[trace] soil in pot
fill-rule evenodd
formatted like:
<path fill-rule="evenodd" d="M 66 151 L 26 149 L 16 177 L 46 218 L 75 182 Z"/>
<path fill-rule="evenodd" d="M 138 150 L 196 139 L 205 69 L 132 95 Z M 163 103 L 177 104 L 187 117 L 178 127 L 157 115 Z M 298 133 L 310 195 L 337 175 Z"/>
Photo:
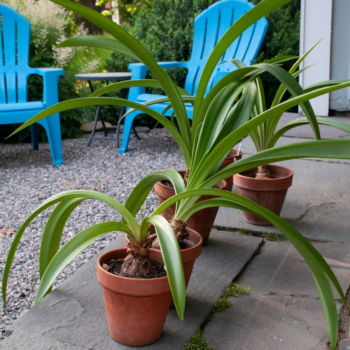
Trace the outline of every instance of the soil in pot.
<path fill-rule="evenodd" d="M 237 161 L 241 159 L 242 157 L 242 152 L 241 152 L 236 149 L 232 149 L 229 154 L 224 161 L 220 167 L 218 171 L 222 170 L 222 169 L 231 164 L 234 163 L 235 159 Z M 225 188 L 224 189 L 228 191 L 232 191 L 233 183 L 233 176 L 231 176 L 225 179 L 225 180 L 227 184 Z"/>
<path fill-rule="evenodd" d="M 184 275 L 185 279 L 186 287 L 188 286 L 194 265 L 196 259 L 200 256 L 202 248 L 202 238 L 200 234 L 194 230 L 187 227 L 186 228 L 190 236 L 180 244 L 180 252 L 184 270 Z M 153 257 L 157 257 L 158 261 L 162 261 L 162 255 L 160 250 L 151 248 L 150 251 Z M 127 234 L 125 236 L 125 240 L 126 246 L 130 240 Z M 176 307 L 172 301 L 170 306 L 171 308 Z M 151 233 L 154 233 L 154 229 L 152 226 L 150 229 Z"/>
<path fill-rule="evenodd" d="M 125 260 L 126 259 L 120 258 L 122 259 L 112 259 L 108 262 L 104 264 L 103 265 L 102 267 L 108 272 L 115 275 L 122 276 L 120 272 L 122 266 Z M 146 279 L 158 278 L 167 276 L 166 271 L 161 263 L 159 263 L 153 260 L 150 260 L 151 264 L 154 270 L 154 272 L 149 274 L 149 275 L 141 278 Z"/>
<path fill-rule="evenodd" d="M 234 175 L 234 182 L 237 188 L 238 194 L 243 196 L 268 209 L 278 215 L 280 215 L 288 189 L 292 184 L 293 172 L 289 169 L 284 167 L 273 165 L 267 165 L 268 169 L 271 174 L 271 178 L 254 178 L 258 168 L 256 168 Z M 255 225 L 268 226 L 270 223 L 252 214 L 243 211 L 244 220 L 249 223 Z"/>
<path fill-rule="evenodd" d="M 124 259 L 127 255 L 127 248 L 122 248 L 107 252 L 100 256 L 97 262 L 97 277 L 99 282 L 102 286 L 106 311 L 110 333 L 113 339 L 122 344 L 130 346 L 145 346 L 153 343 L 158 340 L 163 330 L 169 307 L 171 300 L 171 293 L 167 277 L 154 278 L 148 279 L 123 277 L 106 271 L 103 266 L 107 264 L 112 260 Z M 150 260 L 163 265 L 163 259 L 156 254 L 155 256 L 150 249 Z"/>
<path fill-rule="evenodd" d="M 201 210 L 192 215 L 188 221 L 186 228 L 189 228 L 197 232 L 202 236 L 203 240 L 203 246 L 207 243 L 209 236 L 217 214 L 219 207 L 214 207 Z M 171 187 L 158 181 L 155 185 L 155 191 L 158 196 L 160 204 L 175 195 L 175 192 L 171 184 Z M 173 218 L 175 213 L 176 206 L 177 205 L 173 204 L 160 214 L 170 222 Z M 227 188 L 226 187 L 226 181 L 222 181 L 214 187 L 216 188 L 223 189 Z M 198 201 L 198 202 L 210 199 L 215 198 L 215 196 L 202 196 Z M 185 172 L 180 170 L 179 173 L 183 176 Z"/>

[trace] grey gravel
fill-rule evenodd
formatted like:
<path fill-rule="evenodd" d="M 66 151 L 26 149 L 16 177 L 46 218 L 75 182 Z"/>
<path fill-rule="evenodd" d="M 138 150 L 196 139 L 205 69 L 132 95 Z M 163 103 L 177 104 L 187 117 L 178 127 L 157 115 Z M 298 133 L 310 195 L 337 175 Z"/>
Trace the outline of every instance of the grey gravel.
<path fill-rule="evenodd" d="M 177 145 L 166 130 L 156 130 L 140 134 L 141 142 L 132 135 L 128 152 L 123 155 L 117 153 L 114 141 L 105 141 L 93 140 L 89 148 L 86 148 L 87 137 L 62 141 L 63 155 L 63 166 L 54 168 L 48 144 L 40 144 L 38 152 L 32 150 L 30 144 L 0 145 L 0 272 L 1 280 L 5 262 L 14 234 L 25 220 L 42 201 L 59 192 L 76 189 L 96 190 L 112 197 L 124 204 L 135 185 L 146 175 L 155 171 L 161 171 L 169 168 L 184 169 L 182 157 Z M 12 267 L 8 283 L 6 309 L 0 308 L 0 340 L 5 337 L 5 328 L 32 307 L 39 281 L 38 264 L 41 236 L 52 208 L 46 210 L 35 219 L 26 230 L 19 245 Z M 103 221 L 120 220 L 120 215 L 111 208 L 95 200 L 89 200 L 82 203 L 73 213 L 67 223 L 62 236 L 62 244 L 84 228 Z M 113 232 L 102 237 L 87 248 L 73 260 L 60 275 L 54 284 L 56 286 L 71 275 L 121 233 Z M 143 216 L 148 215 L 157 207 L 158 201 L 156 194 L 152 191 L 141 209 Z M 139 212 L 137 219 L 141 217 Z"/>

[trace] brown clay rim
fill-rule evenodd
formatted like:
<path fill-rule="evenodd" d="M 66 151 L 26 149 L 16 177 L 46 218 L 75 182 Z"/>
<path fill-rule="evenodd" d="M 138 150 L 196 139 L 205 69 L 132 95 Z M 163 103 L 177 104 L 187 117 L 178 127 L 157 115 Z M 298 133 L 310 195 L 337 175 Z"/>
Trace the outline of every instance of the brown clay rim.
<path fill-rule="evenodd" d="M 190 228 L 186 228 L 186 230 L 190 232 L 191 235 L 197 236 L 198 239 L 199 237 L 199 241 L 195 246 L 181 250 L 180 251 L 182 258 L 183 263 L 193 260 L 193 258 L 192 254 L 196 256 L 196 258 L 195 259 L 200 256 L 201 250 L 199 250 L 199 255 L 198 252 L 198 246 L 202 245 L 203 240 L 202 236 L 197 232 L 194 230 Z M 150 248 L 150 254 L 154 253 L 154 255 L 161 255 L 161 251 L 157 249 Z M 129 241 L 129 236 L 125 233 L 125 239 Z M 192 253 L 197 253 L 198 254 L 194 254 Z M 156 278 L 159 279 L 161 278 Z"/>
<path fill-rule="evenodd" d="M 259 179 L 248 176 L 255 172 L 258 168 L 254 168 L 234 175 L 234 182 L 236 186 L 250 190 L 259 191 L 275 191 L 287 189 L 292 185 L 293 171 L 285 167 L 274 165 L 268 165 L 268 169 L 272 174 L 274 178 Z"/>
<path fill-rule="evenodd" d="M 156 183 L 158 187 L 159 185 L 163 190 L 171 192 L 171 193 L 173 196 L 175 192 L 174 188 L 168 186 L 163 184 L 163 183 L 159 181 L 159 182 Z M 223 180 L 216 185 L 219 186 L 219 189 L 222 189 L 226 187 L 226 181 Z M 185 173 L 186 172 L 182 170 L 177 172 L 180 174 L 183 177 Z"/>
<path fill-rule="evenodd" d="M 232 149 L 228 155 L 227 158 L 233 158 L 240 157 L 242 156 L 242 152 L 240 150 L 238 154 L 238 150 L 236 149 Z"/>

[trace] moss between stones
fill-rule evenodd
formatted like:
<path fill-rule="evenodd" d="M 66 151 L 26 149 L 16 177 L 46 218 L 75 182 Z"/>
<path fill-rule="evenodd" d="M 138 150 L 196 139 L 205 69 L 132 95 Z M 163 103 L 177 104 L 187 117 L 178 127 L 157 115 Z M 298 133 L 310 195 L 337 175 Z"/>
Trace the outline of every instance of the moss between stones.
<path fill-rule="evenodd" d="M 247 288 L 236 283 L 233 283 L 227 287 L 222 297 L 214 304 L 213 308 L 207 317 L 201 328 L 202 329 L 197 330 L 193 336 L 189 340 L 183 349 L 184 350 L 214 350 L 210 348 L 205 338 L 202 337 L 202 332 L 206 325 L 214 318 L 214 314 L 218 312 L 222 312 L 232 306 L 231 302 L 226 298 L 230 296 L 236 297 L 240 295 L 249 295 L 251 288 Z"/>
<path fill-rule="evenodd" d="M 213 350 L 208 344 L 206 340 L 202 336 L 202 332 L 200 329 L 195 332 L 195 333 L 189 340 L 183 349 L 184 350 Z"/>

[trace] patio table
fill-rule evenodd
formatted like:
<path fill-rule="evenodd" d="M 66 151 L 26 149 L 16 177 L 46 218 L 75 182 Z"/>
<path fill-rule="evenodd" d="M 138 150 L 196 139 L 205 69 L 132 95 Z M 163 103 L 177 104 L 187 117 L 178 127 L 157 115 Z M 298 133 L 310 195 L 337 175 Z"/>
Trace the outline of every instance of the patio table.
<path fill-rule="evenodd" d="M 117 123 L 118 126 L 116 131 L 107 130 L 103 117 L 100 112 L 101 107 L 102 106 L 98 105 L 92 131 L 88 141 L 86 147 L 88 147 L 93 139 L 106 140 L 114 140 L 114 137 L 108 137 L 107 134 L 110 133 L 115 133 L 116 149 L 120 148 L 119 147 L 119 141 L 120 125 L 119 121 L 124 113 L 125 108 L 121 107 Z M 110 73 L 93 73 L 79 74 L 75 75 L 75 80 L 80 80 L 87 81 L 89 85 L 91 92 L 95 92 L 91 81 L 106 81 L 108 86 L 110 81 L 112 82 L 125 81 L 131 79 L 131 72 L 112 72 Z M 102 124 L 105 137 L 98 137 L 94 136 L 98 119 L 101 119 Z M 122 98 L 127 98 L 127 93 L 128 89 L 122 89 L 121 92 Z M 132 130 L 136 137 L 140 140 L 140 139 L 133 125 Z"/>

